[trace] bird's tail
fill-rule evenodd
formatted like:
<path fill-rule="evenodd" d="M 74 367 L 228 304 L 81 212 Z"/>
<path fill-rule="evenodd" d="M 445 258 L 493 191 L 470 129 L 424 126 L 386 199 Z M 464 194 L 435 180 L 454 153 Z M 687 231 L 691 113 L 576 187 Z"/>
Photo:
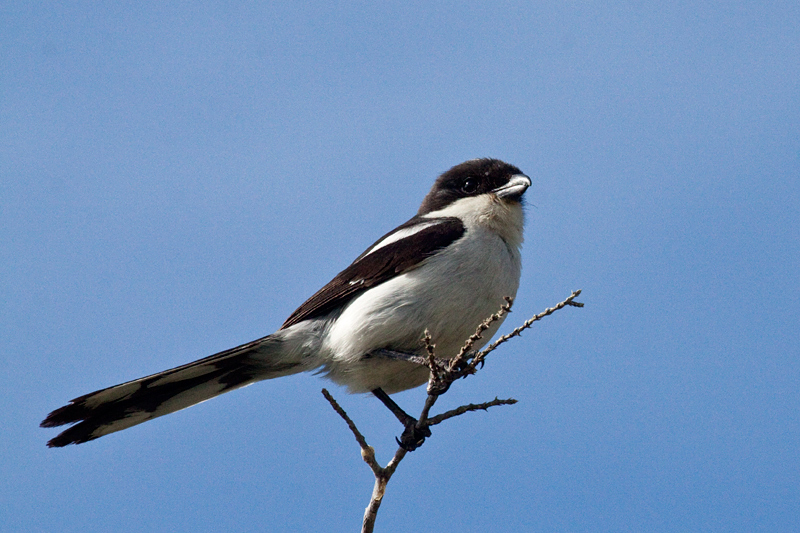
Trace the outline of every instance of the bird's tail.
<path fill-rule="evenodd" d="M 188 407 L 257 381 L 289 375 L 309 369 L 302 359 L 283 347 L 284 340 L 279 333 L 216 354 L 182 366 L 87 394 L 74 399 L 67 405 L 50 413 L 40 427 L 52 427 L 74 424 L 47 443 L 49 447 L 61 447 L 71 444 L 80 444 L 100 437 Z"/>

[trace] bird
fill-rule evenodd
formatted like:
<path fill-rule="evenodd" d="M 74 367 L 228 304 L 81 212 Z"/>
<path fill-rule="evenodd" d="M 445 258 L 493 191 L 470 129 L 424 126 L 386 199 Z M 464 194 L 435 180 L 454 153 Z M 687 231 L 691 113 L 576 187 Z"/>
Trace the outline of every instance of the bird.
<path fill-rule="evenodd" d="M 347 388 L 351 393 L 371 393 L 386 404 L 406 426 L 415 422 L 398 407 L 388 395 L 427 383 L 431 371 L 419 361 L 426 348 L 421 340 L 427 329 L 439 357 L 454 357 L 479 324 L 498 310 L 508 298 L 515 298 L 520 281 L 524 218 L 523 196 L 532 181 L 519 168 L 497 159 L 485 158 L 465 161 L 440 174 L 423 200 L 417 214 L 376 241 L 328 283 L 297 308 L 275 333 L 187 364 L 80 396 L 50 413 L 40 424 L 44 428 L 72 425 L 47 442 L 48 448 L 84 443 L 191 406 L 253 383 L 312 370 Z M 472 349 L 480 349 L 501 325 L 502 318 L 493 323 Z"/>

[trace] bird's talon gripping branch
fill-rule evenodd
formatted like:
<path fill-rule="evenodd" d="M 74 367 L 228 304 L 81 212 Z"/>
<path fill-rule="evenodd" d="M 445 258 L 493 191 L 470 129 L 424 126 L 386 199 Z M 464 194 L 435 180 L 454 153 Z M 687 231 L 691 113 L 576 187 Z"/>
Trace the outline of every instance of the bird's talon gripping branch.
<path fill-rule="evenodd" d="M 398 445 L 410 453 L 415 450 L 423 444 L 426 438 L 431 436 L 431 429 L 426 425 L 420 427 L 417 421 L 413 421 L 415 423 L 407 425 L 400 438 L 395 439 Z"/>

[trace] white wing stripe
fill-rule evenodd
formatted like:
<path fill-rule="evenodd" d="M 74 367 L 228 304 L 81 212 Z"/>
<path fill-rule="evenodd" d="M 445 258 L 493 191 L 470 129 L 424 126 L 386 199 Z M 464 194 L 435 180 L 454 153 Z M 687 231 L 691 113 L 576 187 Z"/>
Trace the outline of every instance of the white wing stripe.
<path fill-rule="evenodd" d="M 361 259 L 371 254 L 377 250 L 390 244 L 412 236 L 417 233 L 423 230 L 439 223 L 438 219 L 418 223 L 410 227 L 404 228 L 394 232 L 389 235 L 370 249 Z"/>

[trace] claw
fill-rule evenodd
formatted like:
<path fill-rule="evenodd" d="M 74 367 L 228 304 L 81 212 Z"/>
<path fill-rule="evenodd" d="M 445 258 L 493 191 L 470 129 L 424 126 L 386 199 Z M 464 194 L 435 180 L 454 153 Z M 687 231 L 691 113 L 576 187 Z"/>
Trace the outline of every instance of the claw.
<path fill-rule="evenodd" d="M 396 441 L 400 447 L 409 452 L 413 451 L 422 445 L 427 437 L 431 437 L 431 431 L 429 427 L 420 428 L 414 423 L 407 426 L 400 438 L 396 438 Z"/>

